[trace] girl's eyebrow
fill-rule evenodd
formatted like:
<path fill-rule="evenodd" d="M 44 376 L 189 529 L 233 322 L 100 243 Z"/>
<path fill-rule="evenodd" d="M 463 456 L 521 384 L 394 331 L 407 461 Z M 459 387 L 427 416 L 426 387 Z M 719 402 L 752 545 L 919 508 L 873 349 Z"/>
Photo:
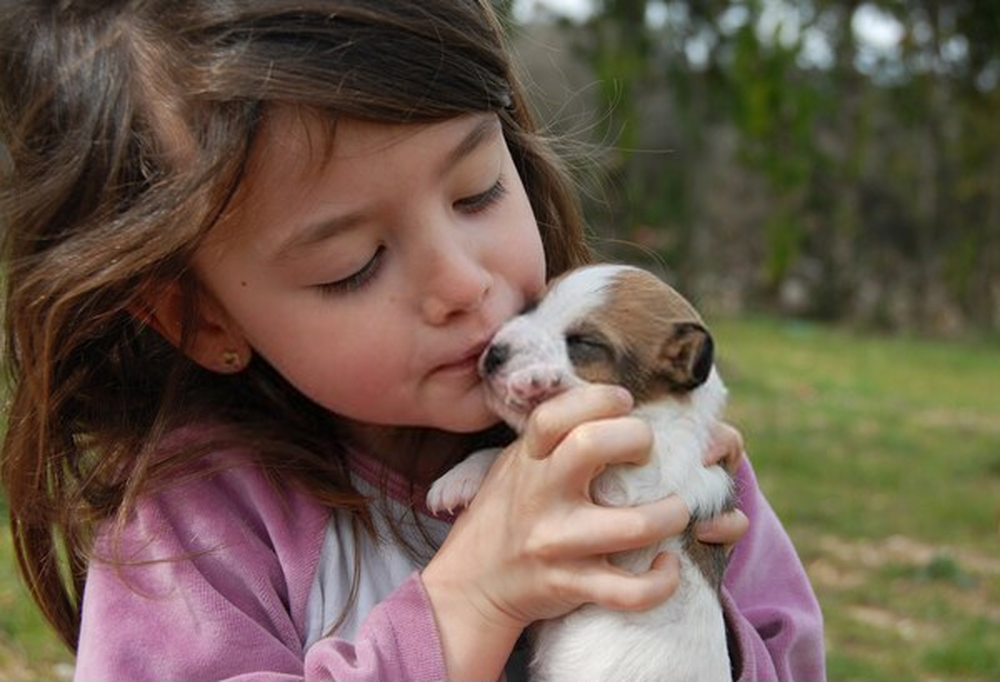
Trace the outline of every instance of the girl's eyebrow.
<path fill-rule="evenodd" d="M 363 216 L 358 213 L 350 213 L 345 215 L 322 219 L 295 230 L 291 236 L 279 245 L 275 253 L 274 260 L 277 262 L 294 259 L 295 256 L 309 247 L 320 243 L 334 236 L 339 233 L 348 231 L 353 226 L 363 222 Z"/>
<path fill-rule="evenodd" d="M 492 138 L 500 128 L 500 121 L 494 114 L 482 118 L 476 126 L 471 129 L 447 156 L 444 160 L 441 169 L 442 173 L 452 166 L 458 163 Z"/>
<path fill-rule="evenodd" d="M 279 261 L 291 259 L 300 251 L 348 230 L 364 221 L 364 215 L 356 211 L 339 216 L 325 218 L 297 229 L 276 248 L 274 260 Z M 438 170 L 443 175 L 448 169 L 457 164 L 470 155 L 477 149 L 493 139 L 500 128 L 500 121 L 494 114 L 482 118 L 445 156 Z"/>

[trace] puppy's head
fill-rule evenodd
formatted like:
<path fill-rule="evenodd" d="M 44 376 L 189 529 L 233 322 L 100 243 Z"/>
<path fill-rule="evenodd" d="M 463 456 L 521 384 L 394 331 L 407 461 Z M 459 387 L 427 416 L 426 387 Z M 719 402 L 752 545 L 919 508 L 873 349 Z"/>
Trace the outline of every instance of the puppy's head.
<path fill-rule="evenodd" d="M 615 383 L 628 389 L 639 403 L 685 394 L 707 381 L 713 365 L 713 341 L 697 312 L 678 292 L 647 271 L 628 266 L 602 265 L 577 269 L 554 281 L 538 305 L 502 326 L 480 360 L 480 372 L 488 386 L 488 400 L 492 409 L 513 427 L 521 431 L 529 413 L 539 402 L 580 383 Z"/>

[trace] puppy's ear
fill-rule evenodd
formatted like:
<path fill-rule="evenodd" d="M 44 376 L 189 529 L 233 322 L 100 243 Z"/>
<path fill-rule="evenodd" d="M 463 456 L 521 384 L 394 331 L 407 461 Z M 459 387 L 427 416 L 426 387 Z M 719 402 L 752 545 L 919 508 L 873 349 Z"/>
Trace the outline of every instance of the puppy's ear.
<path fill-rule="evenodd" d="M 678 323 L 673 325 L 660 348 L 658 357 L 659 367 L 657 373 L 664 378 L 672 389 L 688 391 L 698 387 L 707 380 L 714 362 L 714 341 L 705 327 L 697 323 Z"/>

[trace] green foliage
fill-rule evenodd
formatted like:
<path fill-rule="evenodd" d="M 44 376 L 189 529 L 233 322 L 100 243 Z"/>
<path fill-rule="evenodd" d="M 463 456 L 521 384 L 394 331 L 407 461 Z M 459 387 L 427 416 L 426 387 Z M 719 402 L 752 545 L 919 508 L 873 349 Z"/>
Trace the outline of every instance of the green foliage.
<path fill-rule="evenodd" d="M 30 599 L 26 588 L 17 575 L 10 536 L 5 522 L 0 538 L 0 679 L 35 680 L 47 680 L 68 679 L 71 675 L 71 656 L 62 646 Z"/>
<path fill-rule="evenodd" d="M 787 212 L 776 212 L 768 218 L 765 224 L 766 242 L 768 247 L 765 268 L 766 277 L 771 286 L 777 286 L 782 281 L 794 262 L 803 240 L 800 225 L 795 216 Z"/>
<path fill-rule="evenodd" d="M 755 259 L 740 283 L 746 302 L 776 303 L 784 283 L 805 269 L 814 271 L 805 313 L 816 318 L 861 320 L 906 329 L 942 330 L 946 316 L 972 328 L 1000 329 L 1000 126 L 995 125 L 1000 96 L 1000 11 L 992 0 L 870 0 L 733 0 L 689 1 L 605 0 L 579 29 L 577 43 L 592 71 L 603 105 L 613 107 L 599 138 L 618 146 L 609 170 L 627 205 L 613 208 L 605 230 L 627 239 L 656 230 L 671 236 L 646 241 L 663 245 L 659 257 L 680 267 L 681 281 L 706 281 L 716 265 L 701 262 L 706 243 L 728 243 L 732 233 L 719 220 L 740 221 L 741 257 Z M 860 38 L 857 21 L 866 16 L 900 31 L 899 42 L 882 50 Z M 713 190 L 722 166 L 732 159 L 742 166 L 741 194 L 726 197 Z M 670 149 L 672 159 L 655 162 L 634 150 Z M 749 193 L 764 206 L 744 215 L 741 204 Z M 735 154 L 712 145 L 735 133 Z M 879 300 L 859 305 L 855 299 L 861 289 Z M 732 204 L 723 216 L 716 209 L 722 200 Z"/>

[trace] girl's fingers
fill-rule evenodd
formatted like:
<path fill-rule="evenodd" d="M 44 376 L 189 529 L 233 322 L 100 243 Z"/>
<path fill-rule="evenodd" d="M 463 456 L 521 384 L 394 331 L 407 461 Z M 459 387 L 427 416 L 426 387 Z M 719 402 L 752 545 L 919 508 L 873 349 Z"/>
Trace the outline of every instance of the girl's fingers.
<path fill-rule="evenodd" d="M 676 555 L 660 554 L 654 560 L 649 570 L 641 573 L 632 573 L 611 565 L 605 560 L 593 563 L 567 574 L 566 592 L 574 602 L 592 603 L 618 611 L 639 611 L 651 608 L 665 601 L 675 592 L 680 580 L 680 565 Z"/>
<path fill-rule="evenodd" d="M 532 411 L 523 435 L 525 449 L 530 457 L 540 459 L 547 457 L 557 445 L 569 432 L 582 423 L 622 416 L 630 411 L 633 405 L 632 397 L 627 390 L 617 386 L 601 385 L 589 385 L 567 391 L 548 400 Z"/>
<path fill-rule="evenodd" d="M 737 509 L 730 511 L 707 520 L 699 522 L 694 526 L 694 534 L 696 539 L 705 543 L 731 546 L 740 540 L 749 528 L 749 521 L 745 514 Z"/>
<path fill-rule="evenodd" d="M 586 422 L 571 430 L 554 449 L 550 457 L 553 466 L 566 471 L 566 476 L 570 489 L 581 490 L 589 499 L 589 490 L 593 478 L 607 466 L 619 464 L 642 464 L 648 461 L 653 443 L 653 433 L 648 423 L 636 417 L 626 416 L 617 418 Z"/>
<path fill-rule="evenodd" d="M 610 508 L 591 504 L 579 507 L 571 515 L 541 522 L 535 527 L 527 545 L 528 553 L 547 561 L 571 557 L 594 557 L 647 547 L 683 532 L 691 519 L 688 509 L 682 498 L 670 496 L 662 500 L 635 507 Z"/>
<path fill-rule="evenodd" d="M 730 424 L 723 422 L 718 422 L 714 428 L 709 446 L 703 456 L 703 460 L 706 466 L 720 464 L 731 473 L 735 472 L 745 454 L 743 438 L 740 432 Z"/>

